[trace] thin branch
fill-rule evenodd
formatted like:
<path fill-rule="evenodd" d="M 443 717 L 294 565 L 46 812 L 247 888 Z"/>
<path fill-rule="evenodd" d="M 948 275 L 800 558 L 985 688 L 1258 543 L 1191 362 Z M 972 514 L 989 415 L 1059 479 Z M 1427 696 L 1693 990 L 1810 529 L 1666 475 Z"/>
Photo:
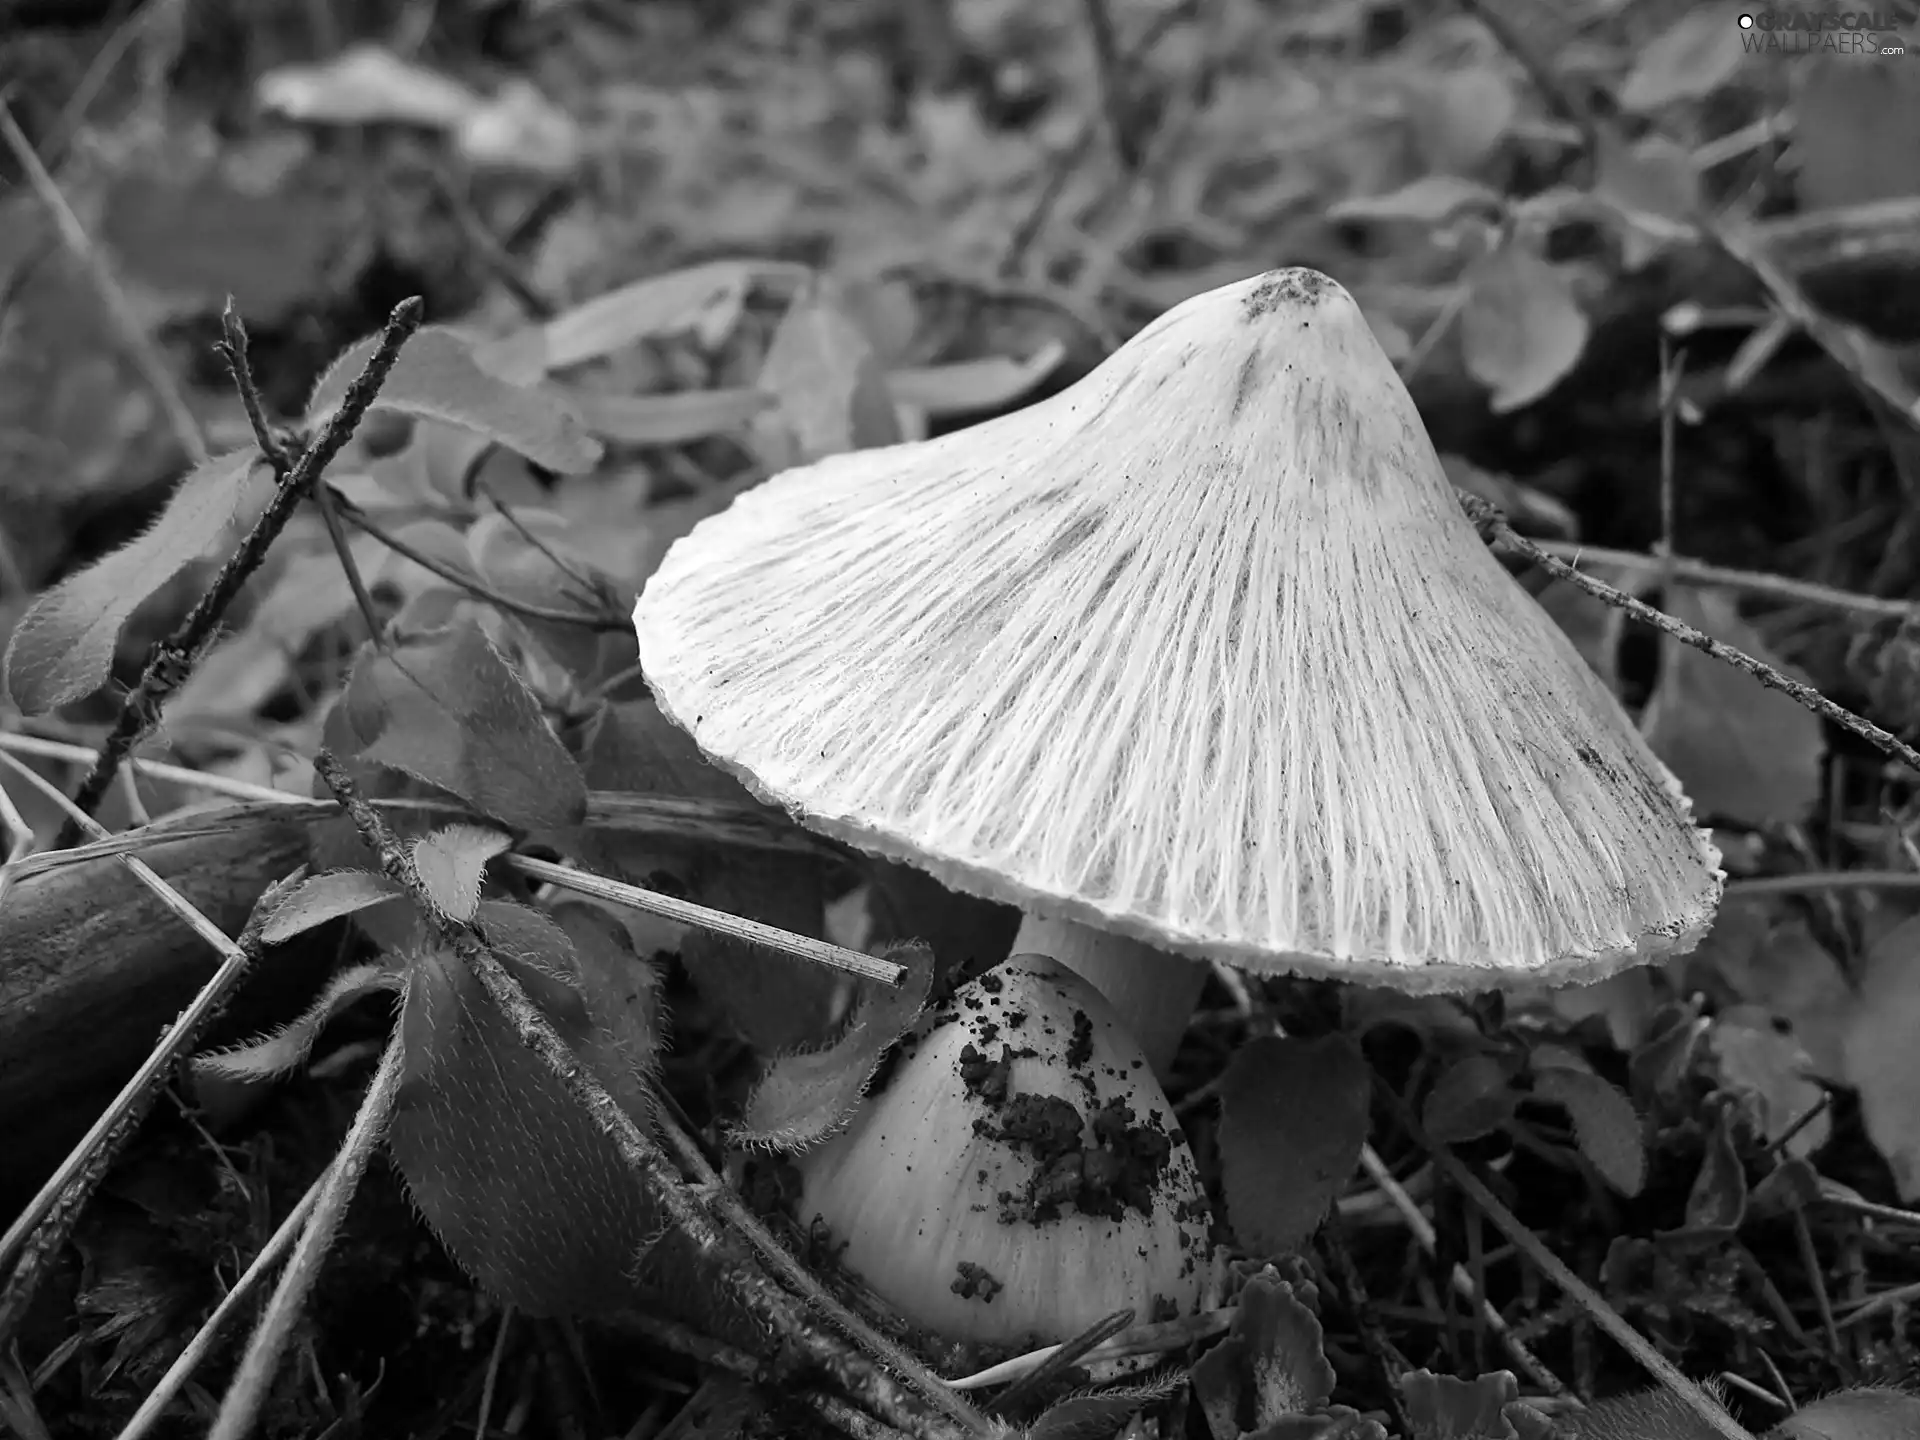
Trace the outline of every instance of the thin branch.
<path fill-rule="evenodd" d="M 1731 589 L 1752 597 L 1802 604 L 1880 618 L 1903 619 L 1920 617 L 1920 606 L 1908 600 L 1866 595 L 1770 573 L 1722 567 L 1682 556 L 1660 557 L 1570 542 L 1534 541 L 1544 552 L 1575 564 L 1589 562 L 1644 574 L 1670 574 L 1674 580 Z"/>
<path fill-rule="evenodd" d="M 661 1134 L 685 1170 L 704 1188 L 722 1219 L 745 1240 L 768 1268 L 868 1353 L 908 1379 L 915 1389 L 941 1409 L 947 1416 L 976 1436 L 991 1433 L 992 1426 L 977 1409 L 919 1360 L 873 1328 L 825 1289 L 789 1250 L 778 1242 L 762 1221 L 714 1169 L 703 1148 L 663 1109 L 660 1119 Z"/>
<path fill-rule="evenodd" d="M 54 222 L 69 252 L 84 266 L 101 301 L 117 327 L 128 354 L 155 397 L 175 437 L 194 466 L 210 458 L 205 436 L 169 369 L 129 302 L 30 142 L 18 126 L 4 98 L 0 96 L 0 134 L 22 168 L 26 178 Z"/>
<path fill-rule="evenodd" d="M 905 967 L 823 941 L 815 940 L 655 892 L 517 853 L 505 857 L 508 864 L 530 878 L 549 883 L 750 944 L 770 948 L 797 958 L 897 987 L 905 975 Z"/>
<path fill-rule="evenodd" d="M 1428 1137 L 1404 1101 L 1385 1086 L 1379 1088 L 1405 1131 L 1429 1154 L 1438 1170 L 1460 1189 L 1532 1264 L 1575 1303 L 1653 1377 L 1703 1420 L 1708 1431 L 1724 1440 L 1755 1440 L 1705 1389 L 1682 1373 L 1607 1303 L 1606 1299 L 1584 1282 L 1475 1175 L 1451 1150 Z"/>
<path fill-rule="evenodd" d="M 1920 774 L 1920 753 L 1888 732 L 1828 699 L 1819 691 L 1605 583 L 1592 578 L 1512 529 L 1497 507 L 1479 497 L 1460 490 L 1457 494 L 1463 508 L 1488 543 L 1503 547 L 1647 625 L 1746 674 L 1768 687 L 1790 696 L 1808 710 L 1868 742 Z"/>
<path fill-rule="evenodd" d="M 313 1210 L 268 1306 L 257 1325 L 209 1435 L 209 1440 L 244 1440 L 252 1434 L 271 1387 L 283 1353 L 370 1160 L 385 1133 L 400 1086 L 403 1056 L 400 1030 L 396 1025 L 346 1138 L 322 1180 Z"/>
<path fill-rule="evenodd" d="M 915 1397 L 864 1355 L 808 1325 L 799 1300 L 772 1282 L 716 1223 L 709 1208 L 721 1198 L 710 1184 L 702 1194 L 685 1185 L 655 1138 L 642 1129 L 573 1053 L 472 925 L 438 917 L 391 829 L 376 811 L 359 798 L 349 774 L 328 751 L 316 755 L 315 770 L 347 810 L 363 840 L 379 856 L 384 873 L 409 892 L 442 941 L 468 966 L 526 1046 L 539 1056 L 615 1148 L 625 1166 L 664 1209 L 668 1222 L 680 1229 L 707 1259 L 721 1267 L 723 1282 L 752 1313 L 781 1336 L 792 1359 L 808 1361 L 886 1422 L 928 1440 L 954 1440 L 962 1434 L 983 1435 L 985 1427 L 959 1430 L 927 1411 L 926 1405 L 958 1397 Z"/>
<path fill-rule="evenodd" d="M 1138 169 L 1142 157 L 1126 107 L 1126 66 L 1121 57 L 1113 20 L 1105 0 L 1083 0 L 1083 7 L 1094 55 L 1095 82 L 1102 115 L 1121 168 L 1130 173 Z"/>
<path fill-rule="evenodd" d="M 241 982 L 259 952 L 258 932 L 251 920 L 237 945 L 146 864 L 128 853 L 116 858 L 222 957 L 220 966 L 162 1036 L 152 1052 L 0 1238 L 0 1271 L 14 1267 L 0 1295 L 0 1347 L 11 1335 L 84 1204 L 152 1106 L 174 1064 L 192 1048 Z M 13 769 L 76 817 L 85 831 L 105 839 L 108 832 L 87 817 L 79 816 L 59 790 L 11 755 L 0 751 L 0 764 Z M 263 914 L 265 902 L 279 891 L 270 890 L 255 914 Z"/>
<path fill-rule="evenodd" d="M 998 275 L 1007 278 L 1019 272 L 1028 252 L 1046 227 L 1070 179 L 1091 151 L 1101 123 L 1089 118 L 1053 159 L 1027 216 L 1011 230 L 1009 242 L 997 265 Z M 1200 7 L 1194 0 L 1183 0 L 1158 14 L 1120 63 L 1115 79 L 1130 87 L 1134 74 L 1154 47 L 1175 24 L 1192 16 Z"/>
<path fill-rule="evenodd" d="M 1486 1324 L 1519 1367 L 1541 1388 L 1555 1397 L 1570 1394 L 1568 1386 L 1535 1357 L 1494 1306 L 1483 1296 L 1464 1266 L 1455 1261 L 1450 1270 L 1449 1283 Z M 1432 1223 L 1370 1144 L 1362 1144 L 1361 1165 L 1405 1222 L 1420 1250 L 1431 1259 L 1439 1259 L 1438 1236 Z"/>
<path fill-rule="evenodd" d="M 222 312 L 222 339 L 216 347 L 226 364 L 232 384 L 241 401 L 261 454 L 275 470 L 276 476 L 283 477 L 291 467 L 284 446 L 266 416 L 264 403 L 250 365 L 249 337 L 242 318 L 229 294 Z"/>
<path fill-rule="evenodd" d="M 631 628 L 631 616 L 554 609 L 520 601 L 495 589 L 470 572 L 465 572 L 398 538 L 342 497 L 335 496 L 335 501 L 344 519 L 385 546 L 451 584 L 506 611 L 530 619 L 577 626 L 602 633 L 621 633 Z"/>
<path fill-rule="evenodd" d="M 76 792 L 75 802 L 84 813 L 92 814 L 128 754 L 158 721 L 166 699 L 190 676 L 194 659 L 210 639 L 234 597 L 262 563 L 270 547 L 319 476 L 346 443 L 383 384 L 405 342 L 419 326 L 424 309 L 418 297 L 403 301 L 391 314 L 378 347 L 347 391 L 343 401 L 287 472 L 280 474 L 276 492 L 252 527 L 173 635 L 153 648 L 139 683 L 127 698 L 93 768 Z M 55 844 L 59 849 L 73 844 L 80 832 L 70 819 Z"/>
<path fill-rule="evenodd" d="M 665 838 L 682 843 L 805 855 L 824 860 L 846 860 L 850 854 L 834 842 L 803 829 L 777 810 L 753 804 L 621 791 L 589 790 L 584 825 L 627 835 Z M 243 780 L 138 757 L 128 763 L 135 773 L 188 788 L 294 814 L 339 814 L 335 801 L 304 796 Z M 13 878 L 147 844 L 148 838 L 124 832 L 101 841 L 18 858 Z M 90 763 L 95 755 L 93 748 L 29 735 L 0 733 L 0 751 L 76 763 Z M 466 808 L 452 801 L 397 798 L 371 802 L 381 811 L 466 815 Z M 216 817 L 209 816 L 205 834 L 217 831 Z M 171 831 L 169 837 L 186 838 L 191 832 Z"/>

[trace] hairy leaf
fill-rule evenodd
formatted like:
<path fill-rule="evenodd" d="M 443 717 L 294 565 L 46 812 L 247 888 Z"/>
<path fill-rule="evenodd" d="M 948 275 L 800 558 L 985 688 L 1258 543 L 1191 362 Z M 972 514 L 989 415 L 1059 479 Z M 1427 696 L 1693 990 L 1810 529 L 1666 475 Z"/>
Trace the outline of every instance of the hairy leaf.
<path fill-rule="evenodd" d="M 193 1066 L 196 1073 L 246 1080 L 262 1080 L 289 1074 L 305 1062 L 325 1025 L 357 1000 L 378 991 L 398 991 L 404 987 L 403 971 L 388 962 L 355 965 L 334 975 L 307 1009 L 299 1016 L 268 1036 L 248 1043 L 194 1057 Z"/>
<path fill-rule="evenodd" d="M 907 968 L 898 988 L 867 981 L 856 982 L 856 997 L 845 1027 L 832 1043 L 817 1050 L 780 1056 L 772 1061 L 744 1107 L 744 1113 L 731 1138 L 737 1143 L 791 1151 L 803 1149 L 830 1136 L 849 1118 L 887 1048 L 916 1021 L 928 997 L 934 975 L 933 951 L 923 943 L 911 942 L 890 947 L 884 957 Z"/>
<path fill-rule="evenodd" d="M 188 473 L 153 526 L 132 541 L 57 584 L 36 599 L 15 627 L 4 658 L 7 693 L 23 713 L 38 716 L 90 693 L 108 679 L 119 635 L 134 610 L 198 557 L 232 523 L 259 457 L 251 447 L 214 457 Z"/>
<path fill-rule="evenodd" d="M 357 867 L 318 874 L 300 883 L 278 903 L 262 927 L 261 937 L 266 943 L 277 944 L 334 919 L 360 912 L 372 907 L 402 900 L 405 893 L 385 875 Z"/>
<path fill-rule="evenodd" d="M 522 829 L 560 828 L 579 823 L 585 811 L 585 787 L 579 769 L 549 728 L 532 694 L 476 626 L 467 624 L 396 642 L 389 651 L 364 648 L 337 712 L 342 730 L 354 738 L 353 756 L 411 775 L 458 796 L 485 815 Z"/>
<path fill-rule="evenodd" d="M 511 384 L 486 369 L 476 360 L 474 345 L 457 332 L 441 327 L 425 327 L 416 332 L 404 345 L 375 403 L 375 408 L 441 421 L 482 435 L 548 469 L 563 473 L 585 473 L 598 463 L 602 450 L 567 406 L 548 390 Z M 370 336 L 352 345 L 337 358 L 318 383 L 308 407 L 308 424 L 317 423 L 340 406 L 350 386 L 379 346 L 380 336 Z"/>
<path fill-rule="evenodd" d="M 536 1316 L 596 1313 L 632 1302 L 638 1265 L 659 1226 L 651 1204 L 621 1161 L 617 1150 L 539 1057 L 526 1047 L 457 954 L 430 946 L 411 958 L 401 1027 L 405 1069 L 389 1143 L 416 1204 L 461 1265 L 494 1295 Z M 532 912 L 513 917 L 483 906 L 483 927 L 509 940 L 495 951 L 587 1065 L 591 1024 L 578 992 L 554 979 L 574 964 L 565 934 Z M 537 943 L 545 963 L 537 967 L 520 948 Z M 559 1015 L 542 1004 L 559 999 Z"/>
<path fill-rule="evenodd" d="M 1219 1142 L 1228 1212 L 1236 1235 L 1251 1250 L 1269 1255 L 1285 1254 L 1312 1232 L 1355 1169 L 1368 1133 L 1371 1074 L 1356 1045 L 1343 1034 L 1307 1040 L 1263 1036 L 1237 1049 L 1221 1080 Z"/>
<path fill-rule="evenodd" d="M 415 840 L 411 847 L 411 859 L 424 891 L 444 917 L 461 921 L 472 920 L 477 910 L 481 884 L 488 862 L 512 846 L 511 837 L 494 829 L 457 823 Z"/>

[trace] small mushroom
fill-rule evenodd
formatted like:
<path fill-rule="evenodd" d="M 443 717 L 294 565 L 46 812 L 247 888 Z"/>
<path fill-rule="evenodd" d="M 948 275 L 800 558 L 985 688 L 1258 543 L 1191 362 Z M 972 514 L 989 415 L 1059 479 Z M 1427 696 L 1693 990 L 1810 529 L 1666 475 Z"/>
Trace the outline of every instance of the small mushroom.
<path fill-rule="evenodd" d="M 1020 955 L 967 984 L 910 1040 L 885 1086 L 864 1100 L 847 1128 L 801 1158 L 800 1219 L 821 1222 L 847 1267 L 910 1321 L 951 1339 L 986 1343 L 1061 1342 L 1130 1305 L 1142 1321 L 1196 1311 L 1208 1273 L 1207 1207 L 1188 1145 L 1144 1056 L 1098 992 L 1076 974 L 1044 956 Z"/>
<path fill-rule="evenodd" d="M 1211 958 L 1258 972 L 1315 975 L 1430 992 L 1584 981 L 1693 948 L 1712 920 L 1722 886 L 1717 855 L 1673 778 L 1561 631 L 1492 556 L 1461 509 L 1408 393 L 1348 292 L 1318 272 L 1288 268 L 1204 293 L 1164 313 L 1077 385 L 1023 410 L 929 441 L 839 455 L 759 484 L 672 546 L 634 611 L 643 668 L 662 706 L 712 758 L 811 827 L 1028 912 L 1015 949 L 1048 952 L 1093 981 L 1164 1074 Z"/>

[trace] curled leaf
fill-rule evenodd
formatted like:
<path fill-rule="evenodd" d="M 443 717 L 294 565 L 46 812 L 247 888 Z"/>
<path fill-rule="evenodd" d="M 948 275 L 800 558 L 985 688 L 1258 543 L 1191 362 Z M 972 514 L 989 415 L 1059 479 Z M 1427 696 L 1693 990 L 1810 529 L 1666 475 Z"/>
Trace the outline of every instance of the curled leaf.
<path fill-rule="evenodd" d="M 934 971 L 932 950 L 922 943 L 910 942 L 888 948 L 884 957 L 907 968 L 898 988 L 859 981 L 851 1013 L 841 1033 L 829 1044 L 815 1050 L 775 1057 L 750 1098 L 732 1136 L 736 1143 L 796 1151 L 826 1138 L 839 1128 L 851 1114 L 884 1053 L 916 1020 L 930 992 Z"/>
<path fill-rule="evenodd" d="M 1323 1332 L 1319 1320 L 1288 1284 L 1267 1273 L 1255 1276 L 1240 1294 L 1238 1309 L 1226 1338 L 1201 1357 L 1190 1370 L 1193 1390 L 1215 1440 L 1232 1440 L 1320 1409 L 1331 1395 L 1336 1376 L 1323 1351 Z"/>
<path fill-rule="evenodd" d="M 1412 1440 L 1513 1440 L 1515 1431 L 1504 1413 L 1507 1406 L 1518 1399 L 1518 1381 L 1510 1371 L 1495 1371 L 1469 1380 L 1439 1375 L 1424 1369 L 1403 1375 L 1399 1382 L 1405 1408 L 1413 1429 Z"/>
<path fill-rule="evenodd" d="M 403 972 L 388 963 L 356 964 L 334 975 L 320 993 L 302 1014 L 273 1033 L 252 1042 L 195 1056 L 192 1064 L 196 1073 L 243 1080 L 263 1080 L 289 1074 L 305 1063 L 325 1025 L 357 1000 L 378 991 L 399 991 L 404 983 Z"/>
<path fill-rule="evenodd" d="M 108 679 L 119 635 L 135 609 L 204 553 L 207 546 L 233 522 L 259 457 L 250 447 L 214 457 L 192 470 L 175 490 L 156 522 L 134 540 L 69 576 L 38 597 L 16 625 L 4 658 L 7 693 L 24 714 L 41 715 L 92 692 Z"/>
<path fill-rule="evenodd" d="M 402 890 L 384 875 L 364 869 L 346 869 L 319 874 L 302 882 L 279 900 L 261 927 L 261 939 L 268 944 L 283 943 L 297 935 L 329 921 L 404 898 Z"/>

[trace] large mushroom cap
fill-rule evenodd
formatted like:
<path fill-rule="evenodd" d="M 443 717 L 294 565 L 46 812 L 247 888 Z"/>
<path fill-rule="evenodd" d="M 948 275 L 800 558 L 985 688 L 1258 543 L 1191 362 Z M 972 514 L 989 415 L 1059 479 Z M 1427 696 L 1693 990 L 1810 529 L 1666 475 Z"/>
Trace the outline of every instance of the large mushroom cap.
<path fill-rule="evenodd" d="M 1717 853 L 1693 823 L 1679 787 L 1560 631 L 1489 553 L 1459 507 L 1410 397 L 1344 288 L 1297 268 L 1212 290 L 1167 312 L 1077 385 L 1028 409 L 931 441 L 840 455 L 759 485 L 674 545 L 635 608 L 642 663 L 661 705 L 713 758 L 814 828 L 925 869 L 958 888 L 1252 970 L 1320 974 L 1426 990 L 1588 979 L 1695 944 L 1721 892 Z"/>

